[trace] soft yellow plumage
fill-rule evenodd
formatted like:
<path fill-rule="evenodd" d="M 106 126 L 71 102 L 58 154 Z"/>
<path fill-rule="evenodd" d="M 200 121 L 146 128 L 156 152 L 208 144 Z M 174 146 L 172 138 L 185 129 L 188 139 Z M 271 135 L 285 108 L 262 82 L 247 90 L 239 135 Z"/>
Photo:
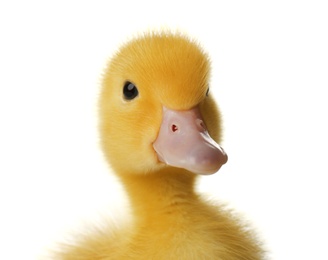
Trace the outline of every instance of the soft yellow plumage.
<path fill-rule="evenodd" d="M 194 188 L 196 175 L 182 168 L 170 166 L 160 161 L 153 145 L 158 136 L 164 112 L 163 107 L 176 111 L 185 111 L 198 107 L 209 134 L 219 143 L 221 133 L 219 112 L 211 95 L 206 95 L 209 85 L 209 75 L 210 65 L 208 57 L 195 42 L 182 35 L 163 32 L 160 33 L 150 33 L 130 41 L 120 49 L 112 59 L 105 72 L 100 101 L 100 130 L 103 150 L 112 168 L 123 184 L 131 201 L 133 221 L 131 225 L 115 230 L 108 228 L 84 236 L 76 240 L 76 245 L 66 246 L 56 259 L 71 260 L 112 259 L 151 259 L 158 260 L 177 259 L 181 260 L 204 259 L 263 259 L 263 252 L 253 235 L 229 213 L 205 202 L 195 193 Z M 122 90 L 126 82 L 133 82 L 139 91 L 137 97 L 131 100 L 124 98 Z"/>

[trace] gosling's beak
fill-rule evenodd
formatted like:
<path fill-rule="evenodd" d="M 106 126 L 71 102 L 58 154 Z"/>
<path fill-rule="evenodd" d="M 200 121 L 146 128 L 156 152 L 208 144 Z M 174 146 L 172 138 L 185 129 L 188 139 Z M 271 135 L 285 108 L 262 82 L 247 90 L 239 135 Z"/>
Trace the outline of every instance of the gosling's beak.
<path fill-rule="evenodd" d="M 169 165 L 185 169 L 198 174 L 212 174 L 218 171 L 222 165 L 227 162 L 227 155 L 224 151 L 210 136 L 202 119 L 200 111 L 198 107 L 184 111 L 176 111 L 163 107 L 163 118 L 159 133 L 157 138 L 153 145 L 159 160 Z"/>

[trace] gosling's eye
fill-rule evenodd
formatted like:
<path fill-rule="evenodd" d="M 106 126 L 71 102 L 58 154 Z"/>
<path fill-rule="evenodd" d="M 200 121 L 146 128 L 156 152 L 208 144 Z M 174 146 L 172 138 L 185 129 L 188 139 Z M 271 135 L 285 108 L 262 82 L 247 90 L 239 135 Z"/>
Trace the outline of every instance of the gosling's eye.
<path fill-rule="evenodd" d="M 128 81 L 127 81 L 124 86 L 123 91 L 124 98 L 127 100 L 131 100 L 138 96 L 138 90 L 136 86 L 132 83 Z"/>
<path fill-rule="evenodd" d="M 209 95 L 209 91 L 210 89 L 208 87 L 206 94 L 207 97 Z"/>

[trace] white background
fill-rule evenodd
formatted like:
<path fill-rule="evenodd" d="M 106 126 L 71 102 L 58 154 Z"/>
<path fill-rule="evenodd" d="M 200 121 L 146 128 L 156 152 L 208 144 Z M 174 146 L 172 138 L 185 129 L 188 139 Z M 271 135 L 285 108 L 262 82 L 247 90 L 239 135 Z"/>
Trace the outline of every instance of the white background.
<path fill-rule="evenodd" d="M 202 178 L 198 189 L 215 200 L 225 202 L 241 213 L 257 227 L 271 253 L 271 259 L 287 260 L 294 259 L 328 259 L 327 246 L 328 219 L 327 206 L 327 192 L 328 100 L 328 11 L 326 1 L 159 1 L 8 1 L 0 1 L 0 241 L 0 259 L 48 259 L 40 256 L 57 241 L 62 241 L 65 233 L 78 228 L 86 222 L 98 222 L 99 215 L 116 222 L 124 215 L 126 203 L 122 192 L 103 159 L 98 146 L 97 119 L 97 97 L 102 71 L 108 59 L 121 42 L 139 32 L 165 25 L 170 28 L 178 28 L 197 38 L 209 53 L 213 62 L 212 92 L 220 105 L 224 120 L 224 141 L 222 145 L 229 154 L 229 162 L 217 174 Z"/>

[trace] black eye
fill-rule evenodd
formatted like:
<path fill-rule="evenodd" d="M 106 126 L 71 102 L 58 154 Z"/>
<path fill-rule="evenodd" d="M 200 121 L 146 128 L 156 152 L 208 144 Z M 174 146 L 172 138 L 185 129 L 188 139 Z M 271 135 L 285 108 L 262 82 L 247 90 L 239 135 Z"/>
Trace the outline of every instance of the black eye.
<path fill-rule="evenodd" d="M 209 91 L 210 89 L 208 87 L 206 94 L 207 97 L 209 95 Z"/>
<path fill-rule="evenodd" d="M 127 100 L 131 100 L 138 96 L 138 90 L 136 86 L 132 83 L 128 81 L 127 81 L 124 86 L 123 90 L 124 98 Z"/>

